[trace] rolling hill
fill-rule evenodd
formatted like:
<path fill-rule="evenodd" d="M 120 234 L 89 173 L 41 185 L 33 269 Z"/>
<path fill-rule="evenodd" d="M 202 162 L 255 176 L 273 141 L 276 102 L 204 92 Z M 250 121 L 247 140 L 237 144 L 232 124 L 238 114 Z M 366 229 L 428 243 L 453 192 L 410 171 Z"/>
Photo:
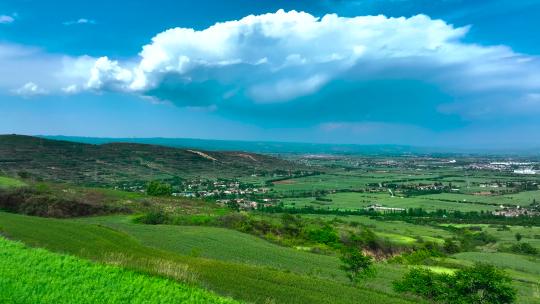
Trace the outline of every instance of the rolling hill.
<path fill-rule="evenodd" d="M 231 151 L 224 152 L 177 148 L 154 145 L 130 143 L 89 144 L 47 139 L 36 137 L 16 135 L 0 135 L 0 173 L 12 176 L 16 175 L 54 181 L 93 185 L 109 185 L 123 182 L 144 181 L 155 179 L 178 177 L 188 178 L 197 177 L 236 177 L 250 175 L 254 173 L 268 173 L 277 170 L 288 170 L 299 166 L 290 162 L 270 156 L 251 153 Z"/>

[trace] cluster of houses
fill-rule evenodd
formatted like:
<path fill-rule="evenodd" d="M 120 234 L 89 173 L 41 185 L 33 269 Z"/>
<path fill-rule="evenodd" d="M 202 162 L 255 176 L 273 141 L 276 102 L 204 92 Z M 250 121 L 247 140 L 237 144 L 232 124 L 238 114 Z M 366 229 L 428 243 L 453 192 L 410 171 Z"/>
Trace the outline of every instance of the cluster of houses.
<path fill-rule="evenodd" d="M 224 207 L 229 205 L 229 207 L 233 206 L 241 210 L 251 210 L 260 208 L 261 206 L 265 207 L 269 207 L 278 201 L 274 199 L 265 198 L 259 201 L 250 200 L 242 198 L 238 198 L 236 199 L 224 199 L 216 200 L 217 204 Z"/>
<path fill-rule="evenodd" d="M 221 189 L 207 190 L 185 191 L 172 193 L 173 196 L 188 197 L 213 197 L 232 196 L 236 196 L 258 194 L 263 194 L 268 192 L 270 190 L 267 188 L 248 188 L 246 189 L 229 189 L 223 190 Z"/>
<path fill-rule="evenodd" d="M 499 210 L 493 211 L 493 215 L 500 216 L 509 217 L 530 216 L 540 216 L 540 212 L 538 211 L 525 208 L 519 206 L 511 207 L 506 207 L 501 205 Z"/>
<path fill-rule="evenodd" d="M 500 162 L 478 163 L 474 163 L 469 165 L 469 169 L 484 170 L 489 170 L 504 171 L 511 172 L 517 174 L 540 174 L 540 170 L 533 170 L 535 163 L 529 162 L 518 162 L 508 161 L 506 162 Z"/>
<path fill-rule="evenodd" d="M 181 191 L 176 191 L 172 194 L 173 196 L 188 197 L 218 197 L 241 196 L 262 194 L 267 193 L 270 189 L 266 187 L 258 187 L 248 184 L 244 184 L 238 181 L 234 181 L 220 180 L 216 181 L 202 180 L 196 180 L 188 182 L 179 189 Z"/>

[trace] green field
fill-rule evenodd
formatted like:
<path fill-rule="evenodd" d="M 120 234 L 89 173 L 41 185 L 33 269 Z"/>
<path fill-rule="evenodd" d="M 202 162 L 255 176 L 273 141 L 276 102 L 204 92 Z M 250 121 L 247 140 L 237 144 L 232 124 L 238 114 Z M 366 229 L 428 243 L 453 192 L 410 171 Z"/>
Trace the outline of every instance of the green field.
<path fill-rule="evenodd" d="M 454 193 L 447 193 L 427 195 L 423 196 L 423 197 L 436 200 L 448 200 L 456 202 L 470 203 L 489 204 L 496 206 L 499 205 L 518 205 L 523 206 L 531 204 L 533 200 L 540 201 L 540 191 L 525 191 L 516 194 L 502 195 L 474 195 Z"/>
<path fill-rule="evenodd" d="M 324 197 L 332 200 L 331 202 L 319 201 L 314 197 L 292 198 L 288 198 L 284 199 L 285 205 L 298 207 L 309 206 L 324 208 L 334 208 L 351 210 L 364 208 L 373 204 L 379 204 L 387 207 L 402 208 L 406 209 L 411 208 L 422 208 L 428 211 L 434 211 L 440 209 L 444 209 L 449 211 L 453 211 L 457 210 L 465 212 L 470 211 L 492 211 L 496 209 L 496 206 L 480 204 L 469 203 L 457 201 L 451 202 L 435 199 L 428 196 L 403 197 L 397 196 L 391 196 L 389 192 L 369 193 L 347 192 L 341 192 L 328 195 Z"/>
<path fill-rule="evenodd" d="M 2 233 L 13 239 L 18 239 L 32 246 L 44 247 L 53 251 L 72 254 L 88 259 L 120 265 L 129 269 L 170 277 L 181 281 L 186 279 L 184 275 L 177 277 L 175 273 L 164 272 L 157 266 L 166 263 L 174 268 L 179 267 L 189 270 L 196 284 L 204 286 L 218 294 L 249 302 L 264 303 L 271 301 L 278 303 L 350 303 L 356 301 L 374 301 L 378 303 L 402 303 L 417 302 L 392 293 L 389 287 L 391 282 L 387 280 L 385 285 L 380 287 L 380 290 L 354 287 L 328 279 L 324 279 L 261 267 L 197 257 L 182 255 L 171 251 L 161 250 L 145 246 L 136 239 L 124 233 L 105 227 L 72 220 L 58 220 L 24 216 L 5 213 L 0 213 L 0 225 Z M 155 234 L 156 240 L 165 236 Z"/>
<path fill-rule="evenodd" d="M 95 223 L 108 226 L 128 234 L 141 241 L 144 245 L 185 255 L 196 256 L 237 263 L 242 263 L 263 266 L 295 272 L 344 280 L 345 276 L 339 269 L 339 258 L 330 256 L 311 253 L 286 247 L 276 245 L 251 235 L 224 228 L 199 226 L 144 225 L 130 223 L 130 217 L 122 216 L 109 217 L 86 218 L 78 220 L 87 223 Z"/>
<path fill-rule="evenodd" d="M 24 186 L 25 184 L 25 183 L 17 179 L 6 177 L 0 176 L 0 188 L 5 187 L 15 187 Z"/>
<path fill-rule="evenodd" d="M 450 232 L 441 228 L 423 225 L 417 225 L 400 221 L 380 221 L 364 216 L 344 216 L 338 218 L 348 222 L 356 222 L 367 226 L 374 230 L 374 232 L 384 238 L 386 238 L 391 241 L 410 243 L 414 239 L 420 239 L 428 241 L 442 242 L 444 239 L 453 236 Z M 330 220 L 331 219 L 335 218 L 335 216 L 329 215 L 310 215 L 311 218 L 318 217 Z"/>
<path fill-rule="evenodd" d="M 155 303 L 236 303 L 235 301 L 219 297 L 201 289 L 179 283 L 166 279 L 142 274 L 116 267 L 100 265 L 69 256 L 56 254 L 42 249 L 30 249 L 19 243 L 12 242 L 0 237 L 0 302 L 5 303 L 132 303 L 148 303 L 149 298 Z"/>
<path fill-rule="evenodd" d="M 518 232 L 522 237 L 521 242 L 526 242 L 530 244 L 534 247 L 540 250 L 540 227 L 536 226 L 532 227 L 516 226 L 506 226 L 506 229 L 501 229 L 500 227 L 483 224 L 465 225 L 455 224 L 452 226 L 459 227 L 468 227 L 472 226 L 481 227 L 483 231 L 485 231 L 494 236 L 498 239 L 498 246 L 507 246 L 511 245 L 516 244 L 516 240 L 515 236 Z"/>
<path fill-rule="evenodd" d="M 454 255 L 455 258 L 474 262 L 485 262 L 493 264 L 497 266 L 520 271 L 533 274 L 540 276 L 540 259 L 536 257 L 531 257 L 520 255 L 508 253 L 495 253 L 473 252 L 465 252 Z"/>

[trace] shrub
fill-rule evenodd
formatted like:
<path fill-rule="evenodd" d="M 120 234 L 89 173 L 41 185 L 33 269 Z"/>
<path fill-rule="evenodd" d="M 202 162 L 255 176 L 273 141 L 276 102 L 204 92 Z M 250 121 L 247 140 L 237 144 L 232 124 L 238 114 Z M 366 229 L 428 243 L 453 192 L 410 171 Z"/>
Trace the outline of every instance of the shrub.
<path fill-rule="evenodd" d="M 338 235 L 335 229 L 328 225 L 322 228 L 318 229 L 310 230 L 308 234 L 310 240 L 315 242 L 322 243 L 327 245 L 331 245 L 337 243 L 339 239 Z"/>
<path fill-rule="evenodd" d="M 172 187 L 170 184 L 157 181 L 152 181 L 147 185 L 146 192 L 148 195 L 155 196 L 168 196 L 172 194 Z"/>
<path fill-rule="evenodd" d="M 460 252 L 460 248 L 458 244 L 454 241 L 450 239 L 445 239 L 443 247 L 444 252 L 448 254 L 454 254 Z"/>
<path fill-rule="evenodd" d="M 158 211 L 152 211 L 141 216 L 136 219 L 136 222 L 153 225 L 163 224 L 167 222 L 168 218 L 166 214 L 162 211 L 160 210 Z"/>
<path fill-rule="evenodd" d="M 451 304 L 474 303 L 494 304 L 513 303 L 516 297 L 516 291 L 511 285 L 511 279 L 503 272 L 491 265 L 479 263 L 473 266 L 458 270 L 453 275 L 445 274 L 438 274 L 426 269 L 415 268 L 408 272 L 400 281 L 394 282 L 394 289 L 399 292 L 407 292 L 415 294 L 434 301 Z"/>
<path fill-rule="evenodd" d="M 437 274 L 428 269 L 420 268 L 413 268 L 404 276 L 402 280 L 394 282 L 394 289 L 398 292 L 407 292 L 415 294 L 431 300 L 439 301 L 444 300 L 447 296 L 449 275 L 445 274 Z"/>
<path fill-rule="evenodd" d="M 539 253 L 538 249 L 534 247 L 528 243 L 522 242 L 524 243 L 519 243 L 514 245 L 510 247 L 510 250 L 515 253 L 518 253 L 535 255 Z"/>
<path fill-rule="evenodd" d="M 364 254 L 359 250 L 355 248 L 351 247 L 344 247 L 340 259 L 342 263 L 341 269 L 345 271 L 347 276 L 351 282 L 356 283 L 360 281 L 363 278 L 374 275 L 374 269 L 372 265 L 372 257 Z"/>

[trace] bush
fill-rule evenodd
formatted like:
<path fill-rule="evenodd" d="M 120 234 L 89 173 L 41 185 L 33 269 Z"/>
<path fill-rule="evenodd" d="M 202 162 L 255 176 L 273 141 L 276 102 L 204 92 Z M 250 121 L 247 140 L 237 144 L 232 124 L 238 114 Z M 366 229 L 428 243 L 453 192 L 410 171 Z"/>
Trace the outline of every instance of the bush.
<path fill-rule="evenodd" d="M 172 187 L 170 184 L 157 181 L 152 181 L 147 185 L 146 192 L 148 195 L 155 196 L 168 196 L 172 194 Z"/>
<path fill-rule="evenodd" d="M 432 258 L 435 257 L 440 257 L 443 255 L 439 251 L 435 250 L 431 250 L 426 248 L 424 248 L 408 253 L 403 254 L 392 259 L 393 262 L 412 265 L 417 265 L 424 264 Z"/>
<path fill-rule="evenodd" d="M 374 275 L 374 269 L 372 265 L 372 257 L 364 254 L 356 248 L 350 247 L 344 247 L 340 259 L 342 263 L 341 269 L 345 271 L 347 276 L 351 282 L 356 283 L 360 281 L 363 278 Z"/>
<path fill-rule="evenodd" d="M 327 225 L 322 228 L 318 229 L 310 230 L 308 234 L 310 240 L 316 242 L 328 245 L 336 244 L 337 243 L 339 239 L 338 235 L 336 231 L 333 227 Z"/>
<path fill-rule="evenodd" d="M 407 292 L 415 294 L 431 300 L 442 301 L 448 297 L 447 290 L 448 287 L 449 275 L 443 274 L 437 274 L 428 269 L 418 268 L 413 268 L 406 274 L 401 281 L 394 282 L 394 289 L 398 292 Z"/>
<path fill-rule="evenodd" d="M 152 211 L 150 212 L 145 214 L 137 218 L 136 221 L 137 222 L 145 224 L 155 225 L 162 224 L 166 223 L 168 219 L 167 215 L 162 211 Z"/>
<path fill-rule="evenodd" d="M 511 279 L 504 273 L 491 265 L 479 263 L 473 266 L 458 270 L 455 274 L 451 275 L 447 274 L 438 274 L 426 269 L 415 268 L 408 272 L 400 281 L 394 282 L 394 289 L 399 292 L 409 292 L 437 302 L 452 304 L 473 303 L 498 304 L 509 303 L 514 303 L 516 296 L 516 291 L 511 285 Z"/>
<path fill-rule="evenodd" d="M 444 252 L 448 254 L 454 254 L 460 252 L 460 248 L 458 244 L 454 241 L 450 239 L 445 239 L 445 241 L 443 247 Z"/>
<path fill-rule="evenodd" d="M 519 243 L 512 246 L 511 246 L 510 250 L 515 253 L 528 254 L 535 255 L 539 253 L 538 249 L 534 247 L 528 243 L 522 242 L 524 243 Z"/>

